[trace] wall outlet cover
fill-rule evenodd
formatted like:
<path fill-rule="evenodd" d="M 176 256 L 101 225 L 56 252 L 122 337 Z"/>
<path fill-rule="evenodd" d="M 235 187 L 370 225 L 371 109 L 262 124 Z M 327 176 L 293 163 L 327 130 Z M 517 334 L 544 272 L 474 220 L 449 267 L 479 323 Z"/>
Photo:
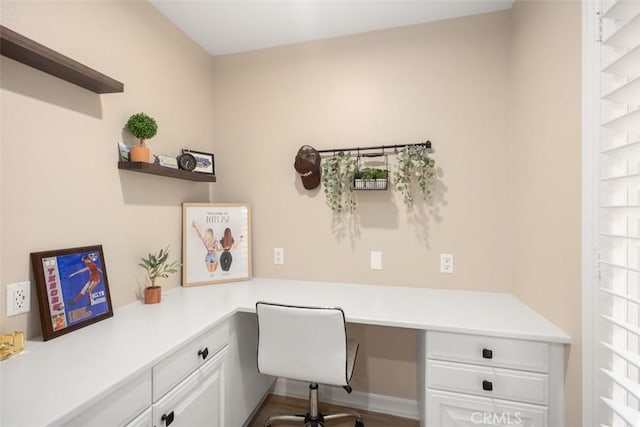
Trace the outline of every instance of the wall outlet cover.
<path fill-rule="evenodd" d="M 29 281 L 25 281 L 6 285 L 6 316 L 8 317 L 24 313 L 30 311 L 30 295 L 31 285 Z"/>
<path fill-rule="evenodd" d="M 453 273 L 453 254 L 449 253 L 441 253 L 440 256 L 440 272 L 443 273 Z"/>
<path fill-rule="evenodd" d="M 283 265 L 284 263 L 284 249 L 282 248 L 274 248 L 274 264 L 279 265 Z"/>

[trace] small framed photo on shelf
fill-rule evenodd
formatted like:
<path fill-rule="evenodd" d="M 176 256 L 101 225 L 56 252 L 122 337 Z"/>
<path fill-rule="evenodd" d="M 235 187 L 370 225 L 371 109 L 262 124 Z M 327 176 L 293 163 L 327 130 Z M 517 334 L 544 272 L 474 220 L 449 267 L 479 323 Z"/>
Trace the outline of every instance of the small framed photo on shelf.
<path fill-rule="evenodd" d="M 183 287 L 248 280 L 251 276 L 251 234 L 250 226 L 251 222 L 249 205 L 237 204 L 183 203 Z"/>
<path fill-rule="evenodd" d="M 113 312 L 103 252 L 101 245 L 74 248 L 31 253 L 31 260 L 36 288 L 43 335 L 45 341 L 49 340 L 113 316 Z"/>
<path fill-rule="evenodd" d="M 201 152 L 188 149 L 182 149 L 182 153 L 188 153 L 192 155 L 196 160 L 196 166 L 194 172 L 204 173 L 208 174 L 215 175 L 215 170 L 214 155 L 210 153 Z"/>
<path fill-rule="evenodd" d="M 121 161 L 129 161 L 130 159 L 130 154 L 131 146 L 124 143 L 124 142 L 120 142 L 118 143 L 119 151 L 119 156 Z"/>

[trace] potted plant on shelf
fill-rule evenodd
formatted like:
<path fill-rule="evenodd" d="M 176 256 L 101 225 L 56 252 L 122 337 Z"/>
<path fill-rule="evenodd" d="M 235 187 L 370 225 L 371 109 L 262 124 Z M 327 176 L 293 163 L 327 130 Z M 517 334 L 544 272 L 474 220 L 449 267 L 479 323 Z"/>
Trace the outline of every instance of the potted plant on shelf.
<path fill-rule="evenodd" d="M 340 152 L 324 160 L 322 164 L 322 179 L 327 203 L 334 213 L 338 214 L 342 212 L 355 213 L 357 206 L 353 190 L 354 177 L 356 170 L 356 161 L 350 157 L 350 153 Z"/>
<path fill-rule="evenodd" d="M 414 203 L 412 192 L 413 180 L 415 178 L 417 182 L 424 199 L 427 200 L 431 198 L 433 194 L 432 186 L 435 179 L 435 160 L 429 156 L 433 151 L 429 145 L 412 145 L 400 149 L 397 154 L 397 162 L 396 167 L 392 175 L 392 181 L 396 189 L 401 192 L 404 202 L 410 209 Z"/>
<path fill-rule="evenodd" d="M 144 145 L 144 141 L 151 138 L 156 135 L 158 126 L 155 119 L 142 112 L 131 115 L 125 127 L 140 141 L 138 146 L 131 147 L 131 153 L 130 160 L 132 161 L 149 162 L 149 148 Z"/>
<path fill-rule="evenodd" d="M 149 253 L 147 258 L 141 258 L 142 262 L 138 265 L 146 270 L 150 285 L 145 288 L 144 293 L 144 300 L 145 304 L 150 304 L 159 303 L 161 299 L 161 287 L 155 283 L 158 277 L 167 278 L 171 274 L 177 272 L 178 262 L 176 261 L 169 263 L 168 258 L 170 254 L 168 245 L 167 247 L 154 254 Z"/>

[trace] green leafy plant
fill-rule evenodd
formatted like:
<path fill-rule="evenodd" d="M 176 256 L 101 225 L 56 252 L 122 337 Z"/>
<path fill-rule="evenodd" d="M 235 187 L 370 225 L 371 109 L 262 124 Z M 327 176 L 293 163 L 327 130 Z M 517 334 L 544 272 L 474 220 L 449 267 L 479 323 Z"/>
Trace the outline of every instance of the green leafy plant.
<path fill-rule="evenodd" d="M 367 167 L 362 169 L 358 170 L 355 175 L 355 179 L 386 179 L 388 175 L 388 171 L 385 169 Z"/>
<path fill-rule="evenodd" d="M 174 261 L 170 263 L 167 261 L 170 254 L 169 247 L 168 245 L 166 249 L 162 249 L 154 254 L 149 253 L 147 258 L 141 258 L 142 262 L 138 265 L 146 270 L 150 282 L 152 287 L 156 287 L 155 282 L 158 277 L 167 278 L 171 274 L 177 272 L 178 262 Z"/>
<path fill-rule="evenodd" d="M 126 127 L 134 136 L 140 139 L 140 145 L 142 146 L 145 139 L 150 139 L 156 135 L 158 126 L 155 119 L 142 112 L 133 115 L 129 117 Z"/>
<path fill-rule="evenodd" d="M 357 205 L 355 197 L 353 193 L 353 182 L 356 170 L 356 163 L 355 159 L 351 158 L 350 153 L 340 152 L 324 160 L 322 164 L 322 177 L 327 203 L 334 213 L 338 214 L 342 212 L 354 213 L 357 209 Z"/>
<path fill-rule="evenodd" d="M 405 204 L 409 207 L 413 207 L 414 201 L 412 192 L 413 180 L 417 180 L 420 192 L 425 200 L 430 199 L 433 195 L 433 183 L 435 179 L 435 160 L 428 155 L 432 153 L 432 149 L 422 145 L 405 146 L 398 151 L 396 167 L 392 175 L 392 181 L 396 189 L 401 192 Z"/>

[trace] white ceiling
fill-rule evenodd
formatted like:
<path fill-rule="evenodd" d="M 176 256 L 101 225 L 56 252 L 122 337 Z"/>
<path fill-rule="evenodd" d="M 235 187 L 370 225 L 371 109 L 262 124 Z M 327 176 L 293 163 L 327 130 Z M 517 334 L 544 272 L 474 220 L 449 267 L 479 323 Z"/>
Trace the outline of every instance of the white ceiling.
<path fill-rule="evenodd" d="M 212 55 L 220 55 L 365 32 L 501 10 L 510 8 L 515 0 L 225 0 L 150 0 L 158 9 L 197 43 Z"/>

